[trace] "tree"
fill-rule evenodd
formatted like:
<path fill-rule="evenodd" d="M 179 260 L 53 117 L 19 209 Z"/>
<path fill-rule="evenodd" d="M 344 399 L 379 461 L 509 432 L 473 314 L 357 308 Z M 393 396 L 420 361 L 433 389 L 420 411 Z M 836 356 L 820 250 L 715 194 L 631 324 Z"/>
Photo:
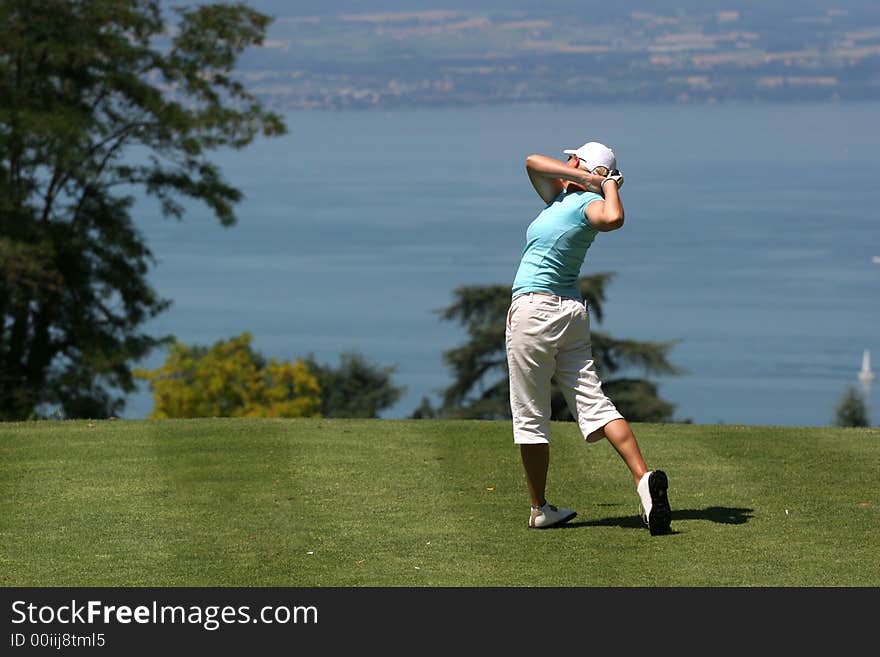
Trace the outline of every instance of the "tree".
<path fill-rule="evenodd" d="M 853 385 L 848 386 L 835 411 L 835 425 L 841 427 L 868 427 L 870 424 L 867 406 L 863 397 Z"/>
<path fill-rule="evenodd" d="M 423 396 L 419 406 L 409 415 L 410 419 L 436 419 L 439 415 L 437 408 L 436 410 L 427 396 Z"/>
<path fill-rule="evenodd" d="M 170 349 L 164 365 L 156 370 L 135 370 L 135 376 L 149 381 L 155 405 L 151 418 L 240 417 L 318 417 L 321 409 L 320 386 L 304 361 L 299 359 L 289 362 L 268 361 L 251 347 L 252 337 L 248 332 L 227 341 L 219 341 L 209 348 L 175 343 Z"/>
<path fill-rule="evenodd" d="M 134 384 L 130 365 L 170 339 L 146 334 L 141 326 L 169 306 L 146 281 L 153 256 L 131 220 L 132 190 L 140 189 L 159 200 L 164 216 L 182 218 L 184 197 L 206 203 L 224 227 L 235 224 L 234 206 L 243 195 L 226 181 L 207 155 L 217 148 L 244 149 L 258 134 L 279 135 L 286 129 L 278 116 L 265 110 L 233 75 L 237 58 L 247 47 L 261 43 L 270 18 L 245 6 L 216 4 L 176 10 L 174 23 L 163 17 L 160 0 L 4 0 L 0 5 L 0 337 L 0 419 L 24 419 L 46 404 L 60 405 L 66 417 L 103 417 L 119 412 Z"/>
<path fill-rule="evenodd" d="M 454 302 L 440 313 L 444 321 L 456 320 L 465 325 L 469 340 L 462 346 L 445 352 L 444 357 L 453 374 L 453 383 L 445 390 L 442 413 L 447 416 L 488 419 L 510 418 L 509 385 L 505 345 L 505 320 L 510 304 L 510 286 L 490 285 L 461 287 L 453 291 Z M 606 378 L 626 367 L 642 368 L 646 374 L 676 375 L 682 372 L 668 361 L 667 353 L 674 343 L 646 342 L 615 339 L 595 329 L 592 333 L 593 357 L 605 392 L 630 421 L 671 422 L 675 406 L 659 398 L 656 386 L 645 378 Z M 579 278 L 580 292 L 590 307 L 592 321 L 598 324 L 603 318 L 602 304 L 605 299 L 605 288 L 612 276 L 609 272 Z M 568 420 L 573 419 L 562 393 L 554 384 L 551 402 L 554 420 Z"/>
<path fill-rule="evenodd" d="M 322 390 L 322 399 L 321 412 L 324 417 L 333 418 L 377 418 L 380 412 L 396 403 L 406 389 L 392 385 L 392 375 L 395 371 L 395 367 L 380 367 L 370 363 L 360 354 L 351 352 L 341 354 L 339 367 L 335 368 L 317 363 L 313 356 L 306 359 L 309 369 L 316 377 Z"/>

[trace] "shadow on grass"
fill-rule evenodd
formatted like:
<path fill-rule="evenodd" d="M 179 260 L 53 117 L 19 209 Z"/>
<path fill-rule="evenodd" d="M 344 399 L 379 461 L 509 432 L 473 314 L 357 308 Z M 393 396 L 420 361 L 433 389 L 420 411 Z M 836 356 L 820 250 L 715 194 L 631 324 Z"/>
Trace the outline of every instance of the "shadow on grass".
<path fill-rule="evenodd" d="M 688 520 L 705 520 L 721 524 L 737 525 L 746 523 L 752 517 L 753 509 L 749 508 L 737 508 L 713 506 L 702 509 L 690 509 L 678 510 L 672 509 L 672 522 Z M 636 515 L 611 517 L 594 520 L 576 520 L 559 526 L 558 529 L 582 527 L 618 527 L 640 529 L 644 529 L 644 525 L 640 517 Z M 672 533 L 676 533 L 673 526 Z"/>

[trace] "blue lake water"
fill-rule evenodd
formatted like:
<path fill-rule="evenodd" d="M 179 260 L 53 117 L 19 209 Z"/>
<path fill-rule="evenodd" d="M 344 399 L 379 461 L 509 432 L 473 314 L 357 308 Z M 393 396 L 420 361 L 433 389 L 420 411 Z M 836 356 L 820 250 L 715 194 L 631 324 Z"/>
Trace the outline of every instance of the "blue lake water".
<path fill-rule="evenodd" d="M 394 381 L 407 392 L 384 417 L 407 417 L 426 395 L 435 403 L 451 379 L 441 354 L 466 341 L 463 327 L 440 321 L 436 311 L 448 305 L 457 285 L 512 283 L 528 224 L 542 207 L 525 174 L 524 156 L 536 152 L 562 157 L 561 150 L 595 139 L 613 145 L 626 180 L 622 193 L 627 219 L 622 230 L 597 236 L 581 272 L 615 271 L 599 329 L 621 338 L 677 342 L 669 357 L 688 374 L 659 379 L 661 396 L 676 405 L 676 418 L 708 423 L 816 426 L 833 424 L 834 410 L 848 385 L 856 385 L 864 349 L 872 350 L 875 371 L 880 369 L 880 266 L 871 261 L 880 251 L 880 104 L 872 104 L 530 107 L 351 112 L 298 112 L 287 115 L 288 136 L 257 142 L 242 152 L 217 154 L 227 179 L 245 192 L 237 226 L 224 230 L 204 207 L 191 205 L 185 221 L 162 220 L 154 203 L 141 199 L 136 206 L 138 221 L 158 261 L 150 280 L 173 307 L 147 326 L 154 333 L 172 333 L 184 342 L 206 345 L 250 330 L 256 348 L 269 357 L 288 359 L 313 354 L 321 363 L 336 364 L 341 351 L 357 351 L 378 365 L 396 366 Z M 129 396 L 125 417 L 145 417 L 153 407 L 148 391 Z M 880 379 L 866 395 L 873 425 L 880 423 Z M 158 367 L 165 355 L 157 352 L 141 366 Z"/>

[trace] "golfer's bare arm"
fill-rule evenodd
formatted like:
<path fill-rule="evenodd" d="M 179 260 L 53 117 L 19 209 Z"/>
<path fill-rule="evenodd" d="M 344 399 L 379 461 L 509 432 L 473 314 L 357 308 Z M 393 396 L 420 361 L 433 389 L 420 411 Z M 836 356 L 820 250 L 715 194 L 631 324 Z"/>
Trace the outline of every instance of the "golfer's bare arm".
<path fill-rule="evenodd" d="M 579 185 L 586 189 L 594 176 L 585 170 L 573 168 L 558 160 L 544 155 L 533 154 L 526 157 L 526 169 L 531 183 L 540 197 L 549 205 L 563 190 L 564 186 L 563 179 Z"/>
<path fill-rule="evenodd" d="M 612 180 L 603 184 L 604 200 L 590 202 L 584 210 L 587 220 L 597 231 L 608 232 L 621 228 L 624 222 L 624 208 L 619 195 L 617 183 Z"/>
<path fill-rule="evenodd" d="M 608 182 L 602 187 L 604 178 L 582 169 L 569 166 L 559 160 L 538 154 L 531 154 L 526 159 L 526 169 L 530 180 L 538 195 L 549 205 L 564 189 L 564 179 L 585 189 L 604 193 L 605 200 L 590 202 L 585 209 L 585 217 L 595 229 L 606 233 L 620 228 L 624 222 L 624 211 L 616 183 Z"/>

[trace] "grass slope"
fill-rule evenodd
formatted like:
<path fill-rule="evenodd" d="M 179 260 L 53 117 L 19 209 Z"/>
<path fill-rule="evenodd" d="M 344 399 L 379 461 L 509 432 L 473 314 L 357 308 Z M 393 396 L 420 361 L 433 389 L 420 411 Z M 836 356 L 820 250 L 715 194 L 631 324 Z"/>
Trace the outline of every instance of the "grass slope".
<path fill-rule="evenodd" d="M 580 512 L 568 527 L 543 531 L 527 531 L 528 500 L 518 455 L 506 422 L 373 420 L 210 420 L 176 421 L 43 422 L 0 425 L 0 585 L 9 586 L 880 586 L 879 430 L 688 425 L 633 425 L 649 465 L 669 472 L 674 534 L 652 538 L 639 524 L 636 495 L 627 471 L 608 442 L 585 445 L 573 424 L 555 424 L 548 498 Z"/>

